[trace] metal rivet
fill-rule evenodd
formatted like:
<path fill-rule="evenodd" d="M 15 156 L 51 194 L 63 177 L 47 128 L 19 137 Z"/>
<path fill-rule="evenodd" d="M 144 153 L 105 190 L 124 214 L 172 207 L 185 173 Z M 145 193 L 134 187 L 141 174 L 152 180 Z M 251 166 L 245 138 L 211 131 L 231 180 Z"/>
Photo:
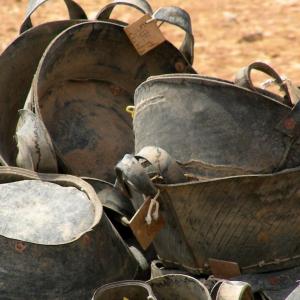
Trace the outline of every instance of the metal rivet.
<path fill-rule="evenodd" d="M 291 117 L 289 118 L 287 118 L 284 122 L 284 127 L 289 130 L 291 130 L 295 128 L 296 124 L 295 120 Z"/>
<path fill-rule="evenodd" d="M 88 247 L 88 245 L 89 247 L 92 241 L 91 237 L 87 234 L 86 233 L 83 237 L 83 241 L 84 245 Z"/>
<path fill-rule="evenodd" d="M 269 283 L 274 286 L 278 286 L 276 285 L 280 284 L 280 279 L 279 278 L 275 276 L 276 277 L 272 277 L 268 279 Z"/>
<path fill-rule="evenodd" d="M 179 61 L 175 63 L 175 68 L 177 72 L 181 73 L 185 71 L 185 64 L 181 61 Z"/>
<path fill-rule="evenodd" d="M 121 94 L 122 90 L 121 88 L 117 86 L 112 84 L 110 87 L 111 93 L 115 96 L 117 96 Z"/>
<path fill-rule="evenodd" d="M 18 241 L 15 246 L 15 250 L 20 253 L 23 253 L 27 246 L 26 245 L 26 244 L 20 241 Z"/>

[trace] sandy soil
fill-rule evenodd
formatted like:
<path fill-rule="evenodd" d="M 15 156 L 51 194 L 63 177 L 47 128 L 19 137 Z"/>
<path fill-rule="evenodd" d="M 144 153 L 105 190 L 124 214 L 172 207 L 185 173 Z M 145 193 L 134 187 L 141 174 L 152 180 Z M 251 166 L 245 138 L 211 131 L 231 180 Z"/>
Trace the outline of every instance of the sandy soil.
<path fill-rule="evenodd" d="M 149 0 L 154 9 L 169 5 L 179 5 L 191 14 L 195 39 L 195 68 L 202 74 L 220 77 L 227 79 L 232 79 L 235 72 L 241 67 L 255 60 L 262 60 L 269 63 L 280 72 L 296 82 L 300 82 L 300 58 L 299 54 L 300 46 L 300 0 L 210 0 L 206 1 L 196 0 Z M 0 29 L 0 52 L 2 52 L 13 39 L 17 37 L 19 28 L 25 13 L 28 0 L 0 0 L 0 11 L 2 18 Z M 49 20 L 63 19 L 68 16 L 62 0 L 52 0 L 43 5 L 33 16 L 34 25 Z M 94 16 L 101 7 L 110 1 L 104 0 L 78 0 L 90 17 Z M 162 25 L 168 39 L 176 45 L 180 44 L 182 33 L 168 25 Z M 138 17 L 132 10 L 118 8 L 114 16 L 126 21 L 131 21 Z"/>

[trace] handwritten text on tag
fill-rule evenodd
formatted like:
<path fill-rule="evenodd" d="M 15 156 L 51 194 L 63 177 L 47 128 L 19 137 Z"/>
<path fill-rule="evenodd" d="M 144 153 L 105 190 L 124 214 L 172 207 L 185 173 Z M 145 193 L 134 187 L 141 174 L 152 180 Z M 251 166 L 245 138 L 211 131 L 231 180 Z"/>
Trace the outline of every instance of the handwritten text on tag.
<path fill-rule="evenodd" d="M 165 41 L 163 34 L 157 26 L 155 21 L 146 22 L 152 19 L 149 15 L 145 15 L 137 21 L 125 27 L 125 31 L 128 37 L 137 51 L 141 56 L 145 54 L 159 45 Z"/>

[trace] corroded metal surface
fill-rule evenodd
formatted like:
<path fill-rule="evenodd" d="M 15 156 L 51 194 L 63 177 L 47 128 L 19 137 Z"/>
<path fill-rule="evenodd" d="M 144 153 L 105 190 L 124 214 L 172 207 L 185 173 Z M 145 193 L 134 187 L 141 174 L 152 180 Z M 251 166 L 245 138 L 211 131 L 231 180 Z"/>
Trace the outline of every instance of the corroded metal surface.
<path fill-rule="evenodd" d="M 175 184 L 154 184 L 145 176 L 141 177 L 142 171 L 136 158 L 126 155 L 124 164 L 118 164 L 119 172 L 118 180 L 123 181 L 123 185 L 129 192 L 133 204 L 136 210 L 142 205 L 145 195 L 153 198 L 160 189 L 160 211 L 164 218 L 166 224 L 154 241 L 154 245 L 159 257 L 168 265 L 179 266 L 188 270 L 193 273 L 209 272 L 209 258 L 236 262 L 243 273 L 251 273 L 275 270 L 299 265 L 299 233 L 297 229 L 300 225 L 298 216 L 300 208 L 299 203 L 299 168 L 286 170 L 275 174 L 239 176 Z M 131 159 L 131 163 L 125 163 Z"/>
<path fill-rule="evenodd" d="M 91 214 L 91 223 L 85 230 L 77 231 L 76 222 L 71 224 L 77 232 L 69 238 L 56 243 L 51 242 L 48 246 L 44 239 L 58 234 L 56 226 L 45 227 L 49 232 L 42 237 L 34 237 L 35 242 L 44 242 L 39 244 L 33 242 L 29 235 L 20 240 L 20 231 L 16 234 L 14 239 L 12 232 L 9 237 L 0 236 L 1 250 L 0 265 L 1 297 L 7 299 L 22 299 L 26 298 L 35 299 L 89 299 L 94 289 L 99 283 L 103 284 L 117 280 L 134 278 L 138 269 L 138 263 L 102 210 L 102 206 L 95 192 L 91 186 L 79 178 L 67 175 L 41 174 L 18 168 L 0 167 L 0 182 L 22 184 L 23 180 L 30 180 L 31 184 L 37 183 L 34 189 L 44 183 L 39 180 L 62 186 L 67 189 L 71 188 L 85 195 L 89 200 L 92 207 Z M 61 200 L 57 208 L 48 212 L 49 217 L 54 214 L 65 215 L 61 221 L 70 219 L 71 215 L 76 213 L 76 206 L 71 213 Z M 34 227 L 38 222 L 38 217 L 31 221 L 28 215 L 21 220 L 21 216 L 13 221 L 21 225 L 23 221 L 25 226 Z M 23 197 L 25 192 L 29 196 L 31 188 L 27 187 L 26 191 L 19 188 L 19 197 Z M 39 196 L 45 196 L 46 188 Z M 9 209 L 10 199 L 5 209 Z M 33 201 L 32 197 L 26 201 Z M 12 198 L 14 194 L 9 194 Z M 21 207 L 16 209 L 21 210 Z"/>
<path fill-rule="evenodd" d="M 16 144 L 13 137 L 15 132 L 18 118 L 18 110 L 23 108 L 29 90 L 37 67 L 40 59 L 44 51 L 52 39 L 65 29 L 72 25 L 76 24 L 81 21 L 71 20 L 66 21 L 57 21 L 44 24 L 35 27 L 27 31 L 14 40 L 11 44 L 0 56 L 0 69 L 6 71 L 1 73 L 0 80 L 0 107 L 1 111 L 0 128 L 0 140 L 1 138 L 0 150 L 1 154 L 0 161 L 4 165 L 10 165 L 14 166 L 17 153 Z"/>
<path fill-rule="evenodd" d="M 253 292 L 263 294 L 267 299 L 276 300 L 282 300 L 287 298 L 291 293 L 291 299 L 293 300 L 300 299 L 300 298 L 292 298 L 292 295 L 296 296 L 299 295 L 299 289 L 297 289 L 299 277 L 300 267 L 295 268 L 278 270 L 278 271 L 256 274 L 249 274 L 243 275 L 233 279 L 234 280 L 241 280 L 250 284 L 252 288 Z"/>
<path fill-rule="evenodd" d="M 47 245 L 56 245 L 68 243 L 73 240 L 76 236 L 81 235 L 90 229 L 94 220 L 94 208 L 87 195 L 74 187 L 63 187 L 57 184 L 36 180 L 23 180 L 16 182 L 4 183 L 0 185 L 0 218 L 1 222 L 0 229 L 0 234 L 6 237 L 33 243 Z"/>
<path fill-rule="evenodd" d="M 300 162 L 299 132 L 298 127 L 299 112 L 298 105 L 293 108 L 278 101 L 278 97 L 265 96 L 260 90 L 253 91 L 237 86 L 231 82 L 201 76 L 181 75 L 164 75 L 150 78 L 137 88 L 135 95 L 135 103 L 136 107 L 134 121 L 135 143 L 135 153 L 139 152 L 143 147 L 151 145 L 161 147 L 170 153 L 173 158 L 181 162 L 187 172 L 203 177 L 219 177 L 257 173 L 271 173 L 286 168 L 298 166 Z"/>
<path fill-rule="evenodd" d="M 257 61 L 238 72 L 235 82 L 195 75 L 193 70 L 194 42 L 189 14 L 176 6 L 161 8 L 154 12 L 146 0 L 115 0 L 104 7 L 93 21 L 84 21 L 86 14 L 74 0 L 64 0 L 72 20 L 47 23 L 33 28 L 30 15 L 47 0 L 31 0 L 21 30 L 22 34 L 0 56 L 0 68 L 5 71 L 0 79 L 0 107 L 3 117 L 0 123 L 0 164 L 17 165 L 28 169 L 54 173 L 65 172 L 86 177 L 84 181 L 74 176 L 36 173 L 14 167 L 0 167 L 0 295 L 0 299 L 90 299 L 95 288 L 105 284 L 94 293 L 93 299 L 170 300 L 253 300 L 250 284 L 259 299 L 283 300 L 295 288 L 300 264 L 299 220 L 300 124 L 300 90 L 289 81 L 284 81 L 270 66 Z M 184 30 L 185 35 L 179 50 L 163 38 L 150 46 L 146 55 L 139 56 L 124 31 L 126 23 L 111 19 L 112 10 L 119 5 L 127 5 L 140 11 L 149 22 L 160 33 L 154 22 L 170 23 Z M 271 76 L 284 93 L 283 97 L 254 86 L 250 75 L 253 68 Z M 154 251 L 142 252 L 129 229 L 145 249 L 152 242 L 160 262 L 152 263 L 152 278 L 147 282 L 128 280 L 148 278 L 150 261 L 154 258 Z M 131 117 L 125 112 L 131 112 L 134 118 L 135 148 Z M 13 136 L 17 121 L 17 110 L 20 115 L 15 141 Z M 136 153 L 126 155 L 113 172 L 113 166 L 126 153 Z M 295 299 L 299 293 L 297 288 L 288 299 Z M 181 274 L 192 274 L 200 280 Z"/>
<path fill-rule="evenodd" d="M 184 71 L 193 73 L 194 71 L 179 51 L 167 41 L 152 51 L 141 57 L 136 52 L 123 31 L 123 26 L 106 22 L 89 22 L 71 27 L 53 41 L 47 50 L 39 65 L 33 84 L 33 100 L 37 114 L 41 117 L 54 142 L 58 154 L 66 163 L 72 167 L 74 174 L 105 179 L 110 181 L 114 180 L 113 166 L 125 153 L 133 151 L 133 137 L 130 117 L 125 110 L 127 106 L 133 103 L 133 94 L 136 87 L 150 75 L 176 72 L 175 65 L 180 61 L 184 66 Z"/>

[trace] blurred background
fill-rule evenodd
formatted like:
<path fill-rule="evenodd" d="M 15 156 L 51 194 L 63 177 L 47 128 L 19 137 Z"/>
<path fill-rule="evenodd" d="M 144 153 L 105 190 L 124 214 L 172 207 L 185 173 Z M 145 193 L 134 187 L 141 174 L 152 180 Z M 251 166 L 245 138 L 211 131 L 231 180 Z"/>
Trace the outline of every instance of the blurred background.
<path fill-rule="evenodd" d="M 149 0 L 154 10 L 162 6 L 176 5 L 186 10 L 191 16 L 195 41 L 195 61 L 194 66 L 200 74 L 219 77 L 231 80 L 237 70 L 255 60 L 261 60 L 270 64 L 278 71 L 295 82 L 300 84 L 300 32 L 299 28 L 300 20 L 300 0 L 177 0 Z M 28 0 L 0 0 L 0 14 L 2 19 L 0 29 L 0 53 L 16 38 L 27 7 Z M 34 25 L 47 21 L 67 18 L 68 14 L 62 0 L 51 0 L 44 4 L 32 17 Z M 90 18 L 94 16 L 109 0 L 77 0 L 87 13 Z M 120 7 L 114 11 L 113 17 L 130 23 L 139 17 L 139 13 L 132 9 Z M 176 46 L 180 45 L 183 34 L 180 29 L 175 29 L 171 26 L 164 24 L 162 30 L 168 39 Z"/>

